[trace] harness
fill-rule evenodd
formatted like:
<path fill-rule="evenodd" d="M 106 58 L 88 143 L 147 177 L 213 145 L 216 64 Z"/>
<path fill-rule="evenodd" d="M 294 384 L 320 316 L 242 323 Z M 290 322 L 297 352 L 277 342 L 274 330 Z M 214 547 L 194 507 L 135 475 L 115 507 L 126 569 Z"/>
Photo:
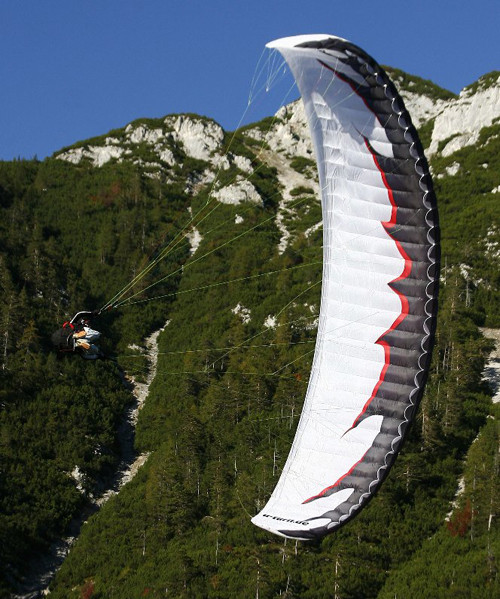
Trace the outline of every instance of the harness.
<path fill-rule="evenodd" d="M 69 323 L 64 323 L 63 326 L 52 334 L 51 339 L 54 346 L 61 352 L 74 352 L 75 346 L 73 337 L 74 329 L 75 327 Z"/>

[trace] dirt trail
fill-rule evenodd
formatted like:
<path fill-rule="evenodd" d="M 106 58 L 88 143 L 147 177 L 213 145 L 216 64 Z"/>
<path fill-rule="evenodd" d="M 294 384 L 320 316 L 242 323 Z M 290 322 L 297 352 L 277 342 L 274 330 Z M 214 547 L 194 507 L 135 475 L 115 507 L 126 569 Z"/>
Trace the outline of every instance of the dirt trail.
<path fill-rule="evenodd" d="M 145 340 L 146 350 L 144 354 L 147 358 L 149 365 L 149 371 L 144 383 L 136 381 L 132 376 L 123 375 L 124 385 L 132 392 L 133 400 L 127 407 L 117 431 L 122 459 L 113 477 L 104 481 L 88 504 L 81 513 L 72 520 L 68 532 L 68 536 L 53 543 L 45 554 L 38 556 L 27 565 L 25 579 L 18 585 L 17 594 L 11 595 L 11 599 L 36 599 L 49 595 L 48 586 L 65 559 L 78 536 L 82 526 L 92 514 L 96 512 L 127 483 L 135 476 L 140 468 L 146 461 L 149 453 L 137 455 L 134 448 L 135 429 L 139 413 L 147 397 L 150 385 L 156 374 L 158 354 L 158 335 L 164 330 L 164 326 Z"/>

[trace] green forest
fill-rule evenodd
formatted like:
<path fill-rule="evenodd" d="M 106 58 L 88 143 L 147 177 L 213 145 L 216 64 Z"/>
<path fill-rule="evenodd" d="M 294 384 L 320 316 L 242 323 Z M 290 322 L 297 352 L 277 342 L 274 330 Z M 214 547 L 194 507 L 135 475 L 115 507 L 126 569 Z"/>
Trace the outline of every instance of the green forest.
<path fill-rule="evenodd" d="M 251 133 L 269 127 L 269 121 L 226 135 L 225 150 L 251 160 L 251 175 L 234 165 L 218 174 L 219 187 L 243 177 L 252 183 L 263 202 L 231 205 L 212 200 L 213 183 L 203 182 L 208 162 L 187 156 L 178 144 L 170 144 L 177 161 L 151 172 L 149 148 L 139 145 L 127 160 L 112 160 L 98 168 L 85 159 L 76 164 L 56 158 L 0 162 L 0 598 L 21 590 L 30 560 L 66 534 L 72 521 L 113 474 L 121 458 L 117 426 L 132 398 L 123 381 L 123 372 L 143 381 L 149 369 L 143 354 L 145 337 L 161 327 L 157 372 L 136 426 L 135 451 L 150 455 L 134 479 L 90 518 L 50 586 L 53 599 L 166 597 L 185 598 L 283 597 L 355 599 L 415 597 L 492 599 L 500 595 L 499 477 L 498 472 L 499 412 L 481 375 L 492 344 L 481 334 L 480 327 L 500 328 L 500 265 L 492 256 L 500 244 L 499 196 L 491 191 L 500 185 L 500 123 L 482 130 L 479 142 L 446 158 L 438 155 L 431 161 L 440 213 L 442 244 L 442 270 L 438 325 L 430 375 L 417 418 L 399 458 L 377 496 L 349 525 L 319 543 L 291 542 L 255 528 L 249 520 L 268 499 L 286 459 L 299 418 L 314 347 L 321 286 L 322 230 L 304 233 L 321 219 L 320 202 L 309 187 L 293 189 L 293 204 L 284 221 L 292 236 L 284 253 L 276 251 L 281 237 L 275 219 L 282 193 L 275 171 L 259 155 L 260 142 Z M 88 362 L 74 356 L 59 358 L 50 346 L 50 333 L 77 310 L 101 308 L 157 257 L 157 264 L 116 309 L 106 310 L 94 325 L 103 333 L 102 349 L 115 360 Z M 194 216 L 202 241 L 194 253 L 184 232 Z M 290 164 L 298 172 L 311 172 L 311 162 L 298 158 Z M 135 122 L 136 126 L 165 127 L 163 119 Z M 76 465 L 83 475 L 80 489 L 71 474 Z M 450 176 L 448 167 L 459 162 L 461 170 Z M 273 315 L 274 326 L 263 325 Z"/>

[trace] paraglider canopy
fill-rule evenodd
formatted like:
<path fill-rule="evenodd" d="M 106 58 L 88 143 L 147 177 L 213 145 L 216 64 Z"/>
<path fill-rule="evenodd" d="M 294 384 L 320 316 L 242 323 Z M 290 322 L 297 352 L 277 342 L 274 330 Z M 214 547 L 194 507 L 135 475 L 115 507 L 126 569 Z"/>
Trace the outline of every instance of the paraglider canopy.
<path fill-rule="evenodd" d="M 323 34 L 278 39 L 267 46 L 282 53 L 294 75 L 304 103 L 317 159 L 322 201 L 324 248 L 322 295 L 316 347 L 308 388 L 295 439 L 278 483 L 266 506 L 252 520 L 256 525 L 279 535 L 303 540 L 320 538 L 351 519 L 373 496 L 394 461 L 421 398 L 429 365 L 437 306 L 438 256 L 438 224 L 435 198 L 428 166 L 415 128 L 401 98 L 386 72 L 363 50 L 342 38 Z"/>

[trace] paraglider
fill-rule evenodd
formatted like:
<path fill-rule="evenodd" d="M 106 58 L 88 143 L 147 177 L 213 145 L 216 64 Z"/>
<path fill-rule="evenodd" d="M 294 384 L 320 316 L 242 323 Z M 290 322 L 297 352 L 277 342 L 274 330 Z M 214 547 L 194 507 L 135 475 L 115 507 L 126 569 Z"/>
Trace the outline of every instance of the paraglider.
<path fill-rule="evenodd" d="M 91 320 L 99 315 L 99 311 L 79 311 L 71 319 L 65 322 L 58 330 L 54 332 L 51 338 L 53 344 L 60 354 L 71 353 L 79 354 L 83 359 L 90 360 L 102 359 L 106 358 L 96 343 L 102 334 L 98 331 L 90 327 Z"/>
<path fill-rule="evenodd" d="M 319 539 L 349 521 L 373 497 L 395 460 L 421 398 L 428 370 L 436 320 L 439 255 L 439 238 L 436 202 L 428 167 L 419 138 L 401 98 L 386 72 L 364 50 L 345 40 L 331 35 L 307 35 L 276 40 L 267 46 L 282 53 L 295 78 L 304 103 L 315 150 L 322 198 L 324 255 L 321 304 L 315 353 L 304 405 L 294 442 L 278 483 L 265 507 L 252 520 L 254 524 L 278 535 L 301 540 Z"/>

